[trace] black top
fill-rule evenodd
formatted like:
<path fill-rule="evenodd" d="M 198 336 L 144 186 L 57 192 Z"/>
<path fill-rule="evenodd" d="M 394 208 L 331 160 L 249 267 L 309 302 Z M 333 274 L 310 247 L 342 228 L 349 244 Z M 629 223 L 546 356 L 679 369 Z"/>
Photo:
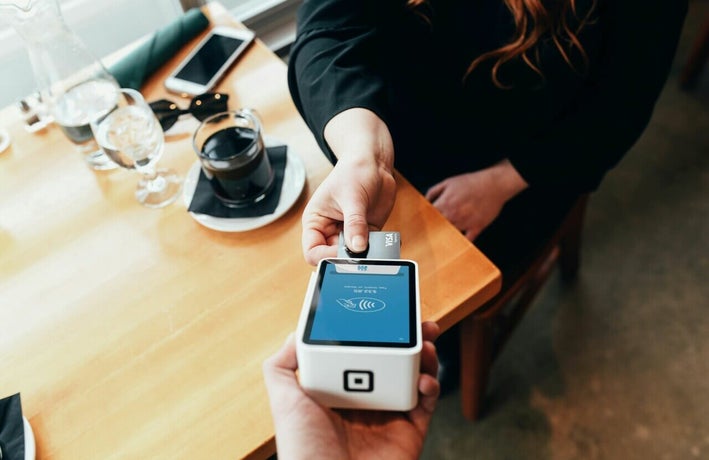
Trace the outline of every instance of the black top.
<path fill-rule="evenodd" d="M 479 169 L 507 157 L 532 187 L 575 193 L 596 190 L 605 173 L 616 164 L 638 138 L 647 125 L 660 92 L 667 79 L 687 9 L 687 0 L 597 0 L 591 21 L 578 36 L 590 60 L 587 70 L 578 51 L 570 54 L 576 70 L 568 66 L 549 38 L 541 41 L 538 48 L 543 79 L 519 59 L 502 66 L 498 78 L 512 89 L 500 89 L 493 84 L 490 73 L 493 60 L 484 61 L 465 81 L 462 77 L 469 63 L 479 55 L 509 42 L 514 30 L 513 18 L 502 0 L 429 0 L 431 24 L 405 6 L 405 0 L 306 0 L 298 12 L 298 33 L 289 58 L 289 87 L 296 106 L 330 160 L 337 161 L 323 139 L 323 128 L 335 114 L 352 107 L 366 107 L 379 115 L 388 125 L 394 139 L 396 168 L 421 190 L 449 176 Z M 591 0 L 576 0 L 580 18 L 590 9 Z"/>

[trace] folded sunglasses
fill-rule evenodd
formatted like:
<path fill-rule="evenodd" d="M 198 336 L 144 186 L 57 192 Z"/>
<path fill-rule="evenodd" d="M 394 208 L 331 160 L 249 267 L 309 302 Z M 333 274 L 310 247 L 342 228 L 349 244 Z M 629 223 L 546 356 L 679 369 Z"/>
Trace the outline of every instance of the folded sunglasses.
<path fill-rule="evenodd" d="M 228 94 L 224 93 L 209 92 L 194 97 L 191 101 L 187 109 L 181 109 L 175 102 L 165 99 L 158 100 L 148 103 L 160 123 L 165 132 L 174 125 L 181 115 L 190 114 L 201 121 L 214 114 L 227 110 Z"/>

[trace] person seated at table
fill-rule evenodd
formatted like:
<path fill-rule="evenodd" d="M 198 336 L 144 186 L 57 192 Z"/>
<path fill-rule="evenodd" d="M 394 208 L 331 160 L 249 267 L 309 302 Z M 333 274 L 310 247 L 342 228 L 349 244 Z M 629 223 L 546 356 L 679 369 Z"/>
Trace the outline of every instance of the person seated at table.
<path fill-rule="evenodd" d="M 298 367 L 295 348 L 294 336 L 290 334 L 280 350 L 263 362 L 263 372 L 268 394 L 274 424 L 278 458 L 283 460 L 290 459 L 417 459 L 421 454 L 428 429 L 439 395 L 440 387 L 436 378 L 438 363 L 434 342 L 440 330 L 435 322 L 423 322 L 422 327 L 423 344 L 421 360 L 421 372 L 418 384 L 419 392 L 418 405 L 409 412 L 361 410 L 334 410 L 322 406 L 310 398 L 299 385 L 296 373 Z"/>
<path fill-rule="evenodd" d="M 347 247 L 356 253 L 365 249 L 369 230 L 379 230 L 387 221 L 395 200 L 394 167 L 403 174 L 457 229 L 499 267 L 504 277 L 535 251 L 551 235 L 579 195 L 595 191 L 645 130 L 669 73 L 688 6 L 687 0 L 555 0 L 305 0 L 297 14 L 297 35 L 289 56 L 288 81 L 293 101 L 334 168 L 314 192 L 302 215 L 302 247 L 306 261 L 314 266 L 321 258 L 334 256 L 339 232 L 343 229 Z"/>

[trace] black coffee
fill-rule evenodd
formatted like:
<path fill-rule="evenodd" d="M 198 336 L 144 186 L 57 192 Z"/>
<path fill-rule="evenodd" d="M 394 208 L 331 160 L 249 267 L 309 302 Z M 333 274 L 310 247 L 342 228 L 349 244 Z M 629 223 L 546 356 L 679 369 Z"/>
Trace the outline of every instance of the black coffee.
<path fill-rule="evenodd" d="M 246 205 L 269 190 L 273 182 L 274 174 L 262 140 L 253 129 L 239 127 L 231 127 L 216 132 L 207 138 L 202 148 L 203 159 L 202 164 L 205 174 L 217 196 L 230 204 L 237 205 Z"/>

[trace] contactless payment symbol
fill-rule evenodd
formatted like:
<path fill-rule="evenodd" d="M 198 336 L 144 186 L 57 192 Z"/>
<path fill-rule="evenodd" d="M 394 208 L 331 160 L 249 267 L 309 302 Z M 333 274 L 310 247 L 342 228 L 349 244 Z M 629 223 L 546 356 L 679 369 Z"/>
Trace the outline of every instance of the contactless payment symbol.
<path fill-rule="evenodd" d="M 341 306 L 350 311 L 361 312 L 375 312 L 383 310 L 386 306 L 386 303 L 381 300 L 372 298 L 355 298 L 347 299 L 341 298 L 336 300 Z"/>

